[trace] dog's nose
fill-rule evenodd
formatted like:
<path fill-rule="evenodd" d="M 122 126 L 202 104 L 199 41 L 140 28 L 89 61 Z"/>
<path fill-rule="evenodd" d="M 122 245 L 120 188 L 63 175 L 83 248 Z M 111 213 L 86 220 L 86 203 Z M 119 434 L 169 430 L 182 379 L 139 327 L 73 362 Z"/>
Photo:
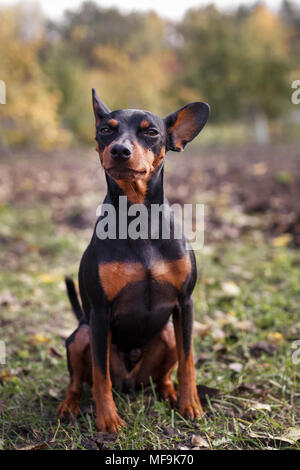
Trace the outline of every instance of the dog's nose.
<path fill-rule="evenodd" d="M 131 154 L 131 150 L 129 147 L 122 144 L 117 144 L 113 145 L 110 151 L 111 153 L 111 157 L 114 159 L 126 160 L 130 158 Z"/>

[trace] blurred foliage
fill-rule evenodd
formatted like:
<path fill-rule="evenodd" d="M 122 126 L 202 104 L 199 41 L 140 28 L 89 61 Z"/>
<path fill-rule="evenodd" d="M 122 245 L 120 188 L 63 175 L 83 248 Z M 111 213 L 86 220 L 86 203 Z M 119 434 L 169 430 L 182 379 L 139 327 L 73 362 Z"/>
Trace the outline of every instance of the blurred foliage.
<path fill-rule="evenodd" d="M 300 12 L 292 2 L 284 0 L 277 14 L 260 3 L 229 12 L 219 11 L 214 5 L 188 10 L 182 21 L 176 23 L 161 18 L 153 12 L 124 14 L 114 8 L 105 9 L 90 1 L 84 3 L 77 9 L 66 11 L 60 21 L 46 21 L 37 6 L 21 4 L 14 7 L 2 7 L 0 11 L 0 44 L 1 64 L 0 79 L 5 81 L 7 86 L 7 104 L 0 107 L 0 146 L 27 145 L 43 148 L 91 141 L 93 130 L 90 90 L 94 86 L 103 100 L 113 109 L 127 107 L 148 109 L 163 115 L 190 101 L 205 100 L 212 105 L 212 121 L 222 124 L 229 121 L 250 122 L 260 115 L 271 120 L 284 117 L 292 110 L 290 100 L 290 82 L 299 77 L 300 27 Z"/>
<path fill-rule="evenodd" d="M 6 105 L 0 106 L 0 144 L 4 145 L 8 143 L 14 145 L 29 144 L 42 148 L 47 148 L 55 145 L 68 143 L 68 133 L 60 128 L 57 108 L 61 94 L 59 90 L 49 91 L 46 78 L 41 69 L 38 57 L 39 50 L 41 43 L 41 36 L 29 41 L 26 37 L 25 30 L 21 30 L 19 21 L 21 13 L 20 7 L 1 12 L 0 45 L 1 67 L 1 78 L 7 85 Z"/>

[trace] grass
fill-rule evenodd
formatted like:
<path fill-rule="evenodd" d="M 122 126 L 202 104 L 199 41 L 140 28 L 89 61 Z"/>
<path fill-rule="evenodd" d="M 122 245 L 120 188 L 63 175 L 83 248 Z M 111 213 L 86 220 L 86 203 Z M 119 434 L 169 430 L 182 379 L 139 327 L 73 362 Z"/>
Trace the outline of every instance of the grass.
<path fill-rule="evenodd" d="M 45 206 L 38 205 L 28 209 L 14 209 L 8 206 L 1 206 L 0 238 L 5 247 L 1 254 L 1 339 L 5 341 L 7 349 L 7 364 L 1 365 L 0 444 L 4 450 L 22 447 L 61 449 L 109 448 L 116 449 L 159 449 L 192 448 L 191 439 L 193 435 L 201 435 L 211 449 L 231 449 L 300 448 L 300 443 L 280 439 L 292 428 L 300 429 L 299 365 L 292 364 L 292 344 L 300 330 L 299 309 L 300 294 L 299 281 L 300 252 L 286 247 L 276 247 L 265 240 L 258 231 L 236 241 L 229 241 L 207 247 L 196 255 L 202 272 L 194 293 L 196 319 L 210 326 L 210 332 L 203 338 L 195 337 L 198 383 L 218 389 L 220 393 L 207 399 L 204 419 L 191 423 L 157 398 L 154 386 L 131 395 L 115 394 L 118 410 L 127 423 L 127 430 L 119 434 L 115 440 L 100 441 L 95 426 L 90 390 L 86 387 L 79 419 L 71 425 L 58 421 L 54 414 L 59 401 L 63 398 L 68 381 L 63 338 L 76 326 L 64 289 L 63 276 L 67 273 L 76 278 L 80 256 L 91 232 L 61 230 L 58 234 L 51 220 L 51 211 Z M 259 341 L 271 347 L 264 352 L 258 348 L 258 357 L 252 357 L 251 346 Z M 233 296 L 224 291 L 224 283 L 229 281 L 239 287 Z"/>

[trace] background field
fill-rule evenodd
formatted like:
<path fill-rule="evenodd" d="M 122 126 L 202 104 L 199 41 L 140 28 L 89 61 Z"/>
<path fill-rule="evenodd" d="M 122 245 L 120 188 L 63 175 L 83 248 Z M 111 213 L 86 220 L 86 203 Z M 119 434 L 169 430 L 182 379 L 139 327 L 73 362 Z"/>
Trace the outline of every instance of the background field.
<path fill-rule="evenodd" d="M 299 80 L 300 18 L 298 4 L 284 1 L 277 12 L 260 3 L 226 11 L 212 6 L 194 9 L 178 21 L 160 18 L 155 12 L 124 14 L 115 9 L 104 9 L 94 2 L 86 2 L 54 22 L 46 19 L 37 4 L 22 3 L 12 8 L 0 6 L 0 79 L 6 83 L 6 104 L 0 104 L 0 338 L 6 344 L 7 362 L 0 365 L 0 449 L 300 449 L 300 371 L 298 363 L 300 332 L 299 303 L 300 233 L 299 106 L 291 103 L 292 81 Z M 135 394 L 115 394 L 116 402 L 128 428 L 116 437 L 97 432 L 90 390 L 86 388 L 79 419 L 71 425 L 56 419 L 55 412 L 68 384 L 64 339 L 77 327 L 65 293 L 64 275 L 76 278 L 80 258 L 91 236 L 96 217 L 96 209 L 105 194 L 105 178 L 93 146 L 94 128 L 91 100 L 92 85 L 110 108 L 135 107 L 151 110 L 163 116 L 188 102 L 201 100 L 209 102 L 212 112 L 208 124 L 195 142 L 182 154 L 169 154 L 166 159 L 166 192 L 170 202 L 205 204 L 205 246 L 197 255 L 199 276 L 194 295 L 196 320 L 195 351 L 198 390 L 204 404 L 205 416 L 201 421 L 189 422 L 157 398 L 154 386 Z"/>

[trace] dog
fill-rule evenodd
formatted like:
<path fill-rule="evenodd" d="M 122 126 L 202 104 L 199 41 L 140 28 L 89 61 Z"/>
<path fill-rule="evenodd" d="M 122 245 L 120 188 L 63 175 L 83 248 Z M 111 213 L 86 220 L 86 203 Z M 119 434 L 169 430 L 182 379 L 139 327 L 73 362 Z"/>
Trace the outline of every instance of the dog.
<path fill-rule="evenodd" d="M 149 209 L 154 205 L 163 205 L 165 209 L 156 228 L 156 237 L 142 238 L 126 236 L 98 237 L 97 227 L 104 221 L 104 213 L 99 216 L 91 241 L 82 257 L 79 270 L 79 282 L 80 304 L 73 281 L 66 278 L 68 295 L 80 325 L 66 341 L 67 356 L 70 380 L 65 399 L 58 407 L 58 417 L 78 415 L 83 382 L 91 383 L 93 396 L 96 406 L 96 423 L 98 430 L 103 432 L 118 433 L 124 424 L 117 411 L 112 392 L 112 387 L 127 390 L 149 382 L 151 377 L 160 396 L 178 408 L 183 416 L 192 420 L 201 416 L 203 412 L 197 392 L 193 355 L 192 336 L 194 310 L 191 296 L 197 277 L 195 257 L 184 236 L 176 238 L 173 233 L 177 223 L 164 193 L 164 159 L 168 151 L 182 151 L 187 143 L 196 137 L 207 122 L 210 110 L 209 105 L 201 102 L 190 103 L 163 119 L 150 112 L 133 109 L 124 109 L 112 111 L 102 102 L 93 88 L 92 97 L 95 120 L 97 149 L 107 182 L 107 194 L 103 204 L 112 207 L 116 217 L 116 227 L 120 228 L 119 216 L 123 214 L 124 208 L 120 209 L 121 196 L 126 196 L 126 207 L 129 212 L 126 229 L 133 219 L 130 209 L 137 204 Z M 162 225 L 167 217 L 173 230 L 169 238 L 162 237 Z M 171 380 L 172 370 L 178 362 L 178 391 L 174 387 Z"/>

